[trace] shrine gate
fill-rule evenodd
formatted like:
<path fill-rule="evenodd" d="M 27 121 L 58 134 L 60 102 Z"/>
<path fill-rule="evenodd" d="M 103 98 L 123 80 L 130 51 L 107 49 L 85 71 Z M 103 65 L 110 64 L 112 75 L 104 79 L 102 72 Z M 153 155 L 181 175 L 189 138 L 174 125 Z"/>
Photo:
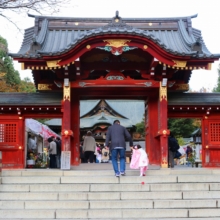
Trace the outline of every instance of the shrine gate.
<path fill-rule="evenodd" d="M 219 59 L 220 55 L 210 53 L 203 40 L 200 31 L 192 27 L 191 19 L 197 16 L 169 18 L 121 18 L 116 11 L 116 16 L 111 19 L 105 18 L 73 18 L 40 16 L 28 15 L 35 19 L 34 26 L 25 31 L 24 38 L 20 51 L 15 54 L 10 54 L 14 59 L 21 63 L 22 69 L 31 69 L 38 92 L 33 94 L 11 94 L 4 93 L 0 95 L 0 149 L 3 153 L 3 166 L 9 168 L 25 168 L 25 159 L 24 122 L 25 118 L 62 118 L 62 151 L 71 151 L 71 165 L 79 165 L 79 101 L 87 99 L 137 99 L 145 101 L 145 143 L 151 164 L 160 165 L 163 169 L 168 167 L 168 152 L 167 139 L 169 132 L 167 125 L 167 117 L 191 117 L 202 118 L 203 137 L 202 144 L 204 149 L 203 160 L 203 167 L 220 166 L 220 115 L 218 111 L 218 106 L 220 95 L 215 94 L 216 99 L 208 100 L 209 94 L 199 94 L 197 98 L 192 98 L 197 95 L 184 93 L 189 89 L 188 83 L 193 70 L 200 69 L 209 70 L 213 62 Z"/>

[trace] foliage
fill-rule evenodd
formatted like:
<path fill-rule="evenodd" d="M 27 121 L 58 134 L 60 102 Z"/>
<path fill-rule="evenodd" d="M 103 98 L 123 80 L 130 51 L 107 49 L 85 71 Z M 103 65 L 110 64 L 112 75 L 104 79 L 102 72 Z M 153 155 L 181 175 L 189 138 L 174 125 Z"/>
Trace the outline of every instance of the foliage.
<path fill-rule="evenodd" d="M 144 116 L 141 122 L 136 124 L 136 132 L 140 133 L 143 137 L 145 134 L 145 125 Z"/>
<path fill-rule="evenodd" d="M 176 119 L 172 118 L 168 120 L 168 127 L 169 129 L 173 134 L 176 138 L 181 137 L 190 137 L 191 134 L 197 127 L 193 124 L 194 120 L 190 118 L 184 118 Z"/>
<path fill-rule="evenodd" d="M 22 79 L 21 82 L 19 86 L 19 91 L 22 92 L 31 93 L 36 92 L 36 89 L 34 83 L 33 85 L 33 81 L 32 83 L 30 79 L 31 78 L 25 77 L 23 81 Z"/>
<path fill-rule="evenodd" d="M 219 66 L 218 72 L 218 76 L 217 85 L 213 88 L 213 92 L 220 92 L 220 64 Z"/>
<path fill-rule="evenodd" d="M 193 125 L 197 128 L 201 128 L 202 124 L 202 122 L 200 118 L 197 118 L 193 119 Z"/>
<path fill-rule="evenodd" d="M 181 146 L 186 144 L 183 139 L 182 137 L 177 137 L 179 138 L 176 138 L 178 142 L 179 145 Z"/>
<path fill-rule="evenodd" d="M 3 38 L 0 35 L 0 92 L 36 92 L 36 90 L 34 85 L 29 78 L 26 78 L 23 80 L 20 79 L 20 76 L 18 71 L 14 69 L 13 60 L 8 56 L 7 51 L 8 51 L 7 46 L 7 41 Z"/>
<path fill-rule="evenodd" d="M 188 163 L 189 161 L 192 165 L 193 167 L 195 162 L 196 156 L 195 146 L 192 147 L 192 151 L 193 152 L 189 153 L 188 158 Z"/>
<path fill-rule="evenodd" d="M 45 168 L 47 165 L 47 157 L 46 153 L 40 153 L 32 152 L 28 152 L 27 156 L 27 160 L 34 160 L 35 162 L 35 163 L 34 167 L 37 168 Z"/>
<path fill-rule="evenodd" d="M 46 121 L 50 120 L 50 118 L 42 118 L 40 119 L 38 118 L 33 119 L 43 124 L 45 124 L 45 120 Z"/>
<path fill-rule="evenodd" d="M 5 74 L 0 76 L 4 78 L 0 78 L 4 80 L 5 80 L 6 84 L 10 85 L 11 86 L 16 85 L 14 84 L 19 84 L 21 81 L 18 71 L 15 70 L 13 64 L 13 60 L 8 56 L 7 51 L 8 51 L 7 46 L 7 41 L 3 38 L 0 35 L 0 73 Z"/>

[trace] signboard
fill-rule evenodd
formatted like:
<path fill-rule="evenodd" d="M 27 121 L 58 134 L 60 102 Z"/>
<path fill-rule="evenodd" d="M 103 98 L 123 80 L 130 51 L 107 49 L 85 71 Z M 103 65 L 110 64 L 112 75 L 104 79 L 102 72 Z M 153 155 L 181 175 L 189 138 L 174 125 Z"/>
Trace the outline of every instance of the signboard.
<path fill-rule="evenodd" d="M 70 169 L 70 163 L 71 155 L 71 151 L 62 151 L 61 156 L 61 169 L 66 169 L 64 170 L 69 169 Z"/>

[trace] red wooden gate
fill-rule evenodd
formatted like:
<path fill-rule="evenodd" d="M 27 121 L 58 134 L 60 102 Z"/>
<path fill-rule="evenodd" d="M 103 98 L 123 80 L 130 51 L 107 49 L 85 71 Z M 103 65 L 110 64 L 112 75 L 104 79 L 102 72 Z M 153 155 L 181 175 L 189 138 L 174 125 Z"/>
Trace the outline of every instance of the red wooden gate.
<path fill-rule="evenodd" d="M 202 136 L 203 156 L 202 154 L 203 167 L 220 167 L 220 118 L 219 116 L 215 116 L 207 117 L 207 116 L 203 118 L 203 132 Z"/>
<path fill-rule="evenodd" d="M 5 120 L 1 120 L 0 125 L 0 151 L 2 151 L 2 167 L 7 169 L 14 168 L 23 168 L 24 166 L 24 159 L 23 161 L 24 155 L 23 139 L 24 133 L 23 126 L 22 124 L 23 120 L 15 119 L 13 121 L 12 116 L 10 119 L 6 119 L 6 117 L 5 116 Z"/>

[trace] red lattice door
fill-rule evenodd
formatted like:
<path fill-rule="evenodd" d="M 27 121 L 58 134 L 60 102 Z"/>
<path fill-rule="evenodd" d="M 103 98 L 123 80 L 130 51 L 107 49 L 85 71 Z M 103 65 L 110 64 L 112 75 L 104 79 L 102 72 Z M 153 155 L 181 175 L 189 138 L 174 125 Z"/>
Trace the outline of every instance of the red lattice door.
<path fill-rule="evenodd" d="M 203 139 L 203 166 L 206 167 L 219 167 L 220 165 L 220 117 L 216 118 L 216 117 L 211 119 L 207 118 L 204 119 Z"/>
<path fill-rule="evenodd" d="M 0 120 L 0 151 L 2 151 L 2 158 L 3 168 L 19 168 L 23 167 L 23 151 L 20 150 L 19 147 L 20 146 L 19 141 L 18 135 L 19 133 L 19 128 L 18 123 L 14 122 L 1 122 Z"/>

